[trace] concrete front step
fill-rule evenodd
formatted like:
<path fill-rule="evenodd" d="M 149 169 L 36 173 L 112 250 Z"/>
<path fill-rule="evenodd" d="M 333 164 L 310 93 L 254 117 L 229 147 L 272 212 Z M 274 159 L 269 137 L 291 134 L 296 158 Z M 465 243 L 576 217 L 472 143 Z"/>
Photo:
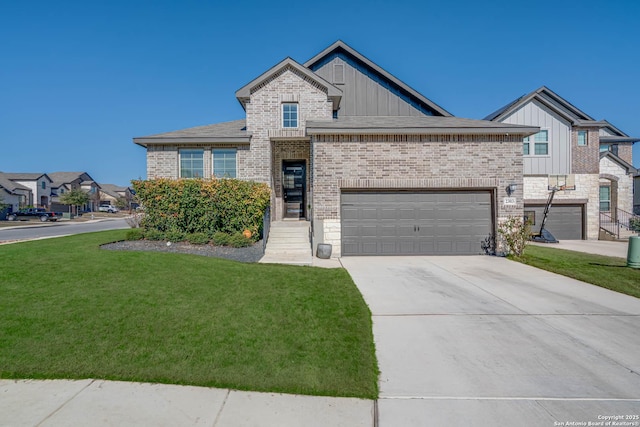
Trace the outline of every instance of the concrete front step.
<path fill-rule="evenodd" d="M 309 237 L 309 223 L 305 221 L 277 221 L 271 223 L 267 245 L 265 251 L 265 256 L 259 261 L 262 263 L 276 263 L 300 265 L 312 265 L 312 254 Z"/>

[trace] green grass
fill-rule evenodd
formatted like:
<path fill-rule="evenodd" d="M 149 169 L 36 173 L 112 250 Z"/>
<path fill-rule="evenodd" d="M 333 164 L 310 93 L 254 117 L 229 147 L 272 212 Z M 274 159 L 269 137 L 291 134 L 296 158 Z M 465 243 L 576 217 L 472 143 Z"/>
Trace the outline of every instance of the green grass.
<path fill-rule="evenodd" d="M 604 256 L 538 246 L 528 245 L 522 258 L 517 260 L 526 264 L 573 278 L 605 288 L 636 297 L 640 298 L 640 269 L 634 269 L 626 266 L 626 260 L 621 258 Z"/>
<path fill-rule="evenodd" d="M 372 335 L 371 314 L 346 270 L 276 265 L 249 264 L 192 255 L 100 250 L 100 244 L 123 239 L 126 230 L 119 230 L 0 246 L 0 378 L 74 379 L 89 378 L 196 385 L 248 390 L 335 396 L 377 398 L 377 366 Z"/>

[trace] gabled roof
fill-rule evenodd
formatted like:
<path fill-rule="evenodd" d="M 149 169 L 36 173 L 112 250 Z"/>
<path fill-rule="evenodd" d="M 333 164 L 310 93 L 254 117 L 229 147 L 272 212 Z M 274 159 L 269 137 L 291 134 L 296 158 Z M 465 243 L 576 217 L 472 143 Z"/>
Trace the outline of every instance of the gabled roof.
<path fill-rule="evenodd" d="M 16 190 L 31 191 L 31 189 L 8 178 L 7 175 L 11 174 L 0 173 L 0 187 L 6 190 L 8 193 L 13 194 Z"/>
<path fill-rule="evenodd" d="M 370 60 L 342 41 L 338 40 L 330 46 L 303 64 L 303 66 L 313 70 L 329 57 L 337 52 L 343 52 L 352 57 L 373 71 L 391 82 L 399 88 L 434 110 L 438 115 L 445 116 L 453 116 L 443 108 L 430 100 Z"/>
<path fill-rule="evenodd" d="M 616 127 L 606 120 L 602 120 L 605 124 L 604 128 L 611 130 L 616 136 L 603 135 L 599 135 L 600 143 L 634 143 L 640 141 L 640 138 L 631 137 L 618 128 Z"/>
<path fill-rule="evenodd" d="M 49 174 L 53 180 L 52 187 L 54 188 L 58 188 L 63 185 L 68 184 L 80 179 L 82 184 L 83 182 L 88 181 L 94 182 L 93 178 L 86 172 L 54 172 Z"/>
<path fill-rule="evenodd" d="M 100 184 L 101 191 L 112 196 L 113 197 L 117 198 L 122 196 L 122 195 L 118 193 L 125 193 L 130 188 L 126 187 L 119 186 L 112 184 Z"/>
<path fill-rule="evenodd" d="M 503 135 L 507 134 L 527 136 L 539 132 L 539 128 L 534 126 L 513 125 L 482 120 L 476 120 L 453 117 L 425 116 L 408 117 L 404 116 L 349 116 L 329 121 L 307 121 L 307 134 L 375 134 L 379 135 L 398 134 L 450 134 L 454 135 L 465 134 Z"/>
<path fill-rule="evenodd" d="M 298 63 L 289 57 L 288 57 L 259 76 L 243 87 L 236 91 L 236 98 L 246 110 L 246 104 L 249 100 L 251 92 L 253 89 L 278 75 L 288 69 L 292 69 L 296 71 L 320 86 L 326 88 L 328 96 L 333 102 L 334 111 L 338 107 L 342 95 L 342 91 L 326 80 L 307 68 Z"/>
<path fill-rule="evenodd" d="M 178 144 L 209 143 L 250 143 L 251 134 L 246 131 L 246 119 L 195 127 L 164 133 L 147 136 L 133 138 L 134 143 L 146 148 L 148 144 L 163 144 L 167 143 Z"/>
<path fill-rule="evenodd" d="M 615 163 L 616 163 L 626 170 L 626 173 L 636 174 L 640 173 L 638 169 L 610 151 L 600 152 L 600 159 L 607 158 Z"/>
<path fill-rule="evenodd" d="M 540 102 L 576 126 L 592 127 L 601 127 L 605 126 L 605 122 L 597 121 L 545 86 L 543 86 L 530 93 L 520 97 L 494 112 L 483 118 L 486 120 L 499 121 L 533 100 Z"/>
<path fill-rule="evenodd" d="M 3 173 L 4 177 L 11 180 L 26 181 L 35 181 L 39 180 L 43 176 L 47 178 L 51 183 L 53 180 L 49 175 L 45 173 Z"/>

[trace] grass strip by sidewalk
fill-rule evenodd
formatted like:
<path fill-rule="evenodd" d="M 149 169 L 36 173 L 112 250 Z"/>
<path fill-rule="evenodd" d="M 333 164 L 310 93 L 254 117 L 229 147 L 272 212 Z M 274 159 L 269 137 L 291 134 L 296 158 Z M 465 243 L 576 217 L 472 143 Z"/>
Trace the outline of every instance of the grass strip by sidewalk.
<path fill-rule="evenodd" d="M 626 266 L 626 260 L 621 258 L 604 256 L 547 247 L 528 245 L 522 258 L 516 260 L 532 266 L 573 278 L 618 292 L 640 298 L 640 269 L 634 269 Z"/>
<path fill-rule="evenodd" d="M 126 231 L 118 230 L 0 246 L 0 378 L 90 378 L 197 385 L 246 390 L 371 398 L 377 398 L 377 371 L 370 312 L 346 270 L 276 265 L 249 264 L 192 255 L 143 252 L 108 251 L 99 249 L 100 244 L 122 239 Z"/>

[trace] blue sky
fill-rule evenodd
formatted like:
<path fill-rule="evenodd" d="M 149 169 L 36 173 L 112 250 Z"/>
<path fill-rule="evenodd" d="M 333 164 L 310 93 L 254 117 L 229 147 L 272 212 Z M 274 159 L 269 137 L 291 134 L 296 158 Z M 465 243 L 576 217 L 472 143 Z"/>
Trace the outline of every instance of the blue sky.
<path fill-rule="evenodd" d="M 640 0 L 590 1 L 563 0 L 526 2 L 508 1 L 355 1 L 289 2 L 186 0 L 0 1 L 0 171 L 13 172 L 87 171 L 97 182 L 127 185 L 131 179 L 146 178 L 145 149 L 133 144 L 131 138 L 245 117 L 234 92 L 288 55 L 302 63 L 340 39 L 457 117 L 481 118 L 512 100 L 545 85 L 596 119 L 606 119 L 631 136 L 640 136 L 640 33 L 636 24 L 640 14 Z M 634 144 L 634 166 L 640 167 L 640 143 Z"/>

